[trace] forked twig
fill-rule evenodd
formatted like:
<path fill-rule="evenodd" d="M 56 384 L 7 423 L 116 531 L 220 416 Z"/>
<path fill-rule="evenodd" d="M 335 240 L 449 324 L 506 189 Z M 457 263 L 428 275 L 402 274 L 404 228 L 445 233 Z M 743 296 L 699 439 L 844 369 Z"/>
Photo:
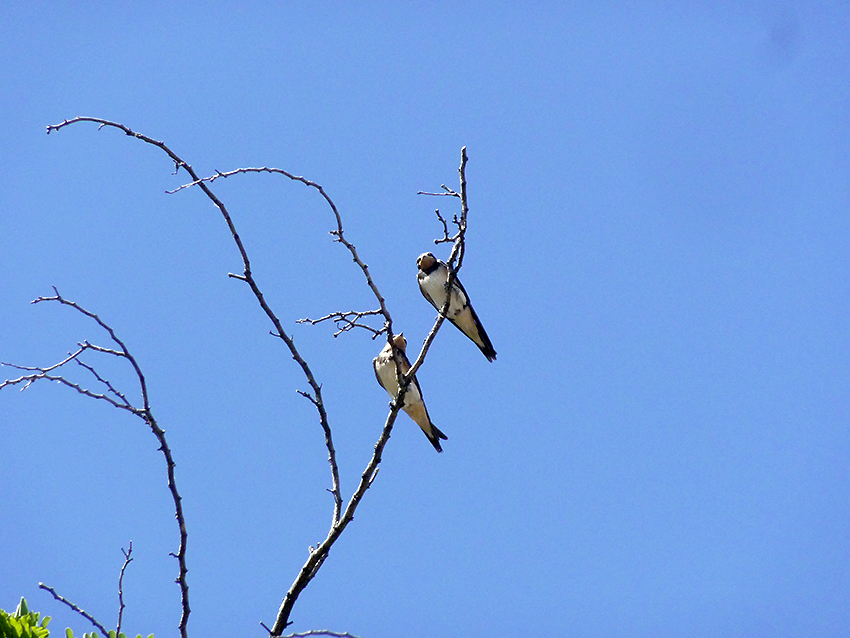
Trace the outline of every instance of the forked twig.
<path fill-rule="evenodd" d="M 431 192 L 419 191 L 416 193 L 420 195 L 435 196 L 442 196 L 461 197 L 461 194 L 456 192 L 442 183 L 441 188 L 445 190 L 442 192 Z"/>
<path fill-rule="evenodd" d="M 216 179 L 247 172 L 262 172 L 279 173 L 317 189 L 329 204 L 336 215 L 341 235 L 341 220 L 335 206 L 320 185 L 278 169 L 265 168 L 255 169 L 240 169 L 226 173 L 218 172 L 210 178 L 200 178 L 192 167 L 162 142 L 131 130 L 122 124 L 98 118 L 86 117 L 78 117 L 63 121 L 60 125 L 47 126 L 48 134 L 70 125 L 81 122 L 93 122 L 99 124 L 100 128 L 107 127 L 117 128 L 127 135 L 162 149 L 174 163 L 178 171 L 181 167 L 188 173 L 192 181 L 183 187 L 198 186 L 212 203 L 218 208 L 225 221 L 242 259 L 244 271 L 241 275 L 231 274 L 232 277 L 247 283 L 262 309 L 274 326 L 273 334 L 284 342 L 292 357 L 298 364 L 312 389 L 321 426 L 323 430 L 328 451 L 332 478 L 332 492 L 334 499 L 334 508 L 333 521 L 339 521 L 342 502 L 337 461 L 327 414 L 322 397 L 321 386 L 315 379 L 311 369 L 296 348 L 293 340 L 284 330 L 281 322 L 266 301 L 264 296 L 253 276 L 249 257 L 231 216 L 226 206 L 210 189 L 208 184 Z M 368 271 L 353 251 L 355 258 L 361 265 L 373 290 L 377 291 L 369 276 Z"/>
<path fill-rule="evenodd" d="M 175 464 L 163 430 L 158 425 L 151 410 L 145 377 L 136 360 L 112 328 L 96 315 L 75 302 L 64 298 L 54 285 L 55 296 L 38 298 L 31 303 L 55 302 L 68 306 L 93 320 L 107 333 L 118 348 L 108 348 L 92 344 L 86 341 L 79 344 L 79 349 L 56 364 L 46 367 L 31 367 L 5 364 L 31 373 L 0 383 L 0 389 L 25 382 L 23 390 L 36 381 L 44 380 L 57 381 L 90 398 L 106 401 L 115 407 L 129 412 L 145 421 L 159 442 L 159 449 L 166 458 L 168 485 L 175 508 L 175 516 L 179 527 L 180 543 L 178 553 L 170 555 L 177 557 L 179 573 L 176 581 L 180 587 L 182 608 L 180 628 L 182 638 L 186 638 L 186 628 L 190 611 L 188 595 L 186 556 L 187 533 L 182 506 L 182 499 L 177 489 L 174 472 Z M 142 407 L 133 406 L 123 393 L 118 391 L 91 366 L 80 361 L 79 356 L 88 350 L 122 358 L 130 363 L 138 379 L 142 400 Z M 100 382 L 107 386 L 108 394 L 99 394 L 68 379 L 64 375 L 52 374 L 71 361 L 77 361 Z"/>
<path fill-rule="evenodd" d="M 443 228 L 443 237 L 435 239 L 434 243 L 438 245 L 442 243 L 451 243 L 457 241 L 460 236 L 459 232 L 453 236 L 449 237 L 447 222 L 440 213 L 439 209 L 435 209 L 435 213 Z M 453 224 L 459 227 L 461 225 L 457 215 L 454 215 L 452 220 Z"/>
<path fill-rule="evenodd" d="M 376 329 L 366 324 L 358 322 L 358 319 L 368 316 L 382 315 L 382 310 L 372 310 L 370 311 L 358 311 L 336 312 L 331 313 L 318 319 L 303 318 L 296 321 L 296 323 L 301 324 L 307 323 L 311 325 L 316 325 L 328 321 L 333 321 L 337 328 L 333 335 L 335 339 L 341 334 L 349 331 L 355 328 L 361 328 L 373 333 L 373 340 L 385 332 L 387 327 Z"/>
<path fill-rule="evenodd" d="M 123 597 L 123 580 L 126 569 L 129 564 L 133 559 L 131 558 L 132 550 L 132 541 L 130 541 L 127 550 L 122 549 L 125 559 L 120 571 L 118 586 L 119 602 L 119 611 L 116 632 L 117 636 L 121 634 L 122 623 L 123 619 L 123 612 L 125 608 Z"/>
<path fill-rule="evenodd" d="M 445 317 L 449 303 L 448 298 L 411 369 L 400 381 L 400 394 L 391 404 L 390 411 L 371 457 L 352 496 L 343 511 L 338 467 L 327 414 L 324 405 L 321 386 L 315 379 L 310 368 L 296 348 L 292 339 L 284 330 L 280 321 L 266 301 L 253 275 L 249 258 L 229 211 L 210 189 L 211 182 L 239 174 L 252 173 L 268 173 L 281 175 L 317 190 L 333 212 L 337 227 L 329 232 L 335 241 L 344 245 L 364 275 L 366 282 L 379 304 L 379 311 L 335 313 L 317 320 L 304 320 L 312 323 L 333 320 L 341 333 L 357 326 L 372 331 L 375 337 L 386 331 L 390 344 L 393 336 L 392 319 L 384 300 L 372 278 L 367 265 L 361 260 L 354 245 L 345 238 L 341 217 L 335 204 L 319 184 L 281 169 L 267 167 L 241 168 L 226 172 L 218 171 L 210 177 L 200 178 L 192 167 L 162 142 L 136 132 L 121 124 L 98 118 L 78 117 L 47 128 L 48 133 L 79 122 L 94 122 L 102 128 L 111 127 L 122 130 L 125 134 L 162 149 L 174 163 L 177 173 L 181 168 L 189 174 L 191 181 L 169 192 L 174 193 L 197 185 L 220 211 L 242 258 L 243 270 L 242 274 L 230 273 L 230 277 L 247 283 L 262 309 L 273 324 L 272 334 L 283 341 L 302 370 L 313 392 L 297 391 L 315 404 L 324 433 L 332 479 L 334 509 L 331 526 L 327 536 L 310 555 L 283 600 L 270 635 L 281 636 L 286 626 L 295 601 L 327 557 L 331 547 L 353 517 L 358 504 L 374 480 L 406 390 L 416 371 L 421 365 Z M 461 198 L 461 219 L 455 221 L 459 232 L 450 239 L 445 222 L 443 242 L 454 241 L 449 267 L 448 287 L 452 285 L 463 262 L 467 210 L 465 173 L 466 151 L 464 146 L 460 168 L 461 188 L 460 194 L 443 185 L 444 192 L 423 194 Z M 83 394 L 105 400 L 136 413 L 138 409 L 122 405 L 123 396 L 107 385 L 108 394 L 101 395 L 76 387 Z M 384 317 L 384 325 L 379 331 L 358 321 L 362 317 L 379 314 Z M 148 407 L 146 390 L 143 385 L 144 406 L 143 415 L 156 433 L 158 429 Z M 185 548 L 185 529 L 179 509 L 179 498 L 173 488 L 181 524 L 181 555 Z M 181 621 L 181 634 L 185 637 L 185 620 L 188 615 L 188 599 L 184 594 L 184 615 Z M 162 442 L 169 465 L 169 485 L 172 486 L 172 461 L 162 438 Z M 185 572 L 181 561 L 181 587 L 185 586 Z M 323 635 L 320 631 L 291 636 Z M 324 631 L 324 635 L 348 636 Z M 37 371 L 44 378 L 49 378 L 44 371 Z M 86 349 L 98 350 L 90 345 Z"/>
<path fill-rule="evenodd" d="M 460 194 L 444 185 L 440 186 L 447 192 L 443 193 L 430 193 L 420 192 L 419 194 L 434 196 L 444 195 L 457 196 L 461 201 L 461 219 L 454 218 L 458 231 L 453 240 L 453 245 L 449 260 L 447 261 L 448 273 L 446 285 L 446 299 L 431 330 L 426 337 L 419 355 L 412 365 L 406 376 L 408 380 L 413 378 L 416 372 L 423 363 L 424 359 L 440 328 L 447 315 L 452 297 L 450 290 L 457 278 L 457 272 L 461 269 L 465 252 L 465 234 L 467 226 L 468 207 L 465 170 L 468 159 L 465 145 L 461 150 L 461 163 L 459 168 Z M 458 266 L 453 266 L 456 259 Z"/>
<path fill-rule="evenodd" d="M 230 275 L 248 284 L 263 310 L 274 326 L 273 334 L 284 341 L 292 356 L 302 369 L 312 390 L 311 394 L 304 393 L 316 407 L 325 436 L 332 476 L 334 507 L 331 529 L 327 538 L 312 555 L 308 565 L 304 566 L 283 601 L 273 632 L 279 636 L 288 622 L 288 616 L 294 601 L 312 577 L 333 543 L 351 519 L 358 503 L 373 479 L 385 444 L 389 437 L 398 409 L 392 409 L 358 488 L 350 500 L 345 513 L 342 512 L 342 501 L 336 457 L 320 384 L 316 382 L 311 370 L 296 348 L 292 339 L 284 330 L 280 321 L 267 303 L 253 276 L 247 252 L 227 208 L 210 189 L 209 184 L 218 179 L 244 173 L 268 173 L 279 174 L 317 190 L 333 211 L 338 226 L 329 233 L 349 250 L 353 259 L 365 276 L 367 284 L 377 299 L 385 322 L 387 332 L 392 335 L 392 320 L 384 300 L 371 277 L 368 267 L 360 258 L 354 245 L 345 238 L 340 214 L 335 204 L 319 184 L 280 169 L 270 168 L 243 168 L 228 172 L 217 171 L 215 175 L 207 178 L 200 178 L 192 167 L 162 142 L 136 132 L 121 124 L 98 118 L 78 117 L 47 128 L 48 133 L 79 122 L 91 122 L 99 124 L 100 128 L 111 127 L 119 129 L 127 135 L 162 149 L 174 163 L 177 170 L 185 169 L 192 181 L 183 187 L 198 186 L 220 211 L 236 244 L 243 262 L 243 274 Z"/>

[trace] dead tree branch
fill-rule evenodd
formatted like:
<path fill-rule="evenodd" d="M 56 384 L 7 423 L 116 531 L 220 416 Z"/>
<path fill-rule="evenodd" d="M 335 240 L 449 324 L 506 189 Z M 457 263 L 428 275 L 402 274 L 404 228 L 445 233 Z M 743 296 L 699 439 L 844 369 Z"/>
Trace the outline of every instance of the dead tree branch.
<path fill-rule="evenodd" d="M 446 184 L 442 184 L 441 187 L 445 192 L 432 192 L 418 191 L 417 194 L 431 196 L 443 196 L 460 197 L 461 195 L 445 185 Z"/>
<path fill-rule="evenodd" d="M 322 397 L 321 385 L 316 381 L 310 367 L 297 350 L 293 340 L 284 330 L 281 322 L 266 301 L 264 296 L 254 278 L 249 257 L 231 216 L 225 205 L 210 189 L 208 184 L 218 178 L 244 172 L 270 172 L 283 174 L 291 179 L 299 181 L 317 189 L 329 204 L 336 215 L 341 235 L 341 220 L 336 207 L 321 187 L 317 184 L 278 169 L 241 169 L 227 173 L 218 172 L 211 178 L 200 178 L 192 167 L 162 142 L 133 131 L 124 125 L 99 118 L 79 117 L 46 128 L 48 134 L 69 125 L 81 122 L 92 122 L 100 124 L 100 128 L 107 127 L 117 128 L 126 134 L 163 150 L 174 163 L 177 170 L 183 168 L 193 180 L 186 187 L 197 185 L 219 210 L 237 247 L 243 263 L 243 271 L 241 275 L 231 274 L 232 277 L 247 283 L 262 309 L 274 326 L 273 335 L 283 340 L 293 359 L 297 362 L 311 387 L 315 398 L 313 403 L 317 410 L 328 450 L 332 479 L 332 494 L 334 498 L 334 507 L 333 522 L 339 521 L 342 502 L 337 461 L 327 414 Z M 371 282 L 367 269 L 362 265 L 367 278 Z M 377 290 L 372 283 L 373 291 Z"/>
<path fill-rule="evenodd" d="M 461 235 L 458 233 L 450 237 L 448 231 L 447 221 L 441 216 L 439 209 L 435 209 L 435 213 L 443 228 L 443 237 L 434 240 L 434 243 L 438 245 L 442 243 L 452 243 L 458 240 Z M 460 222 L 456 214 L 454 214 L 452 222 L 453 224 L 459 227 Z"/>
<path fill-rule="evenodd" d="M 242 168 L 227 172 L 218 171 L 209 178 L 200 178 L 192 167 L 162 142 L 136 132 L 121 124 L 98 118 L 78 117 L 47 128 L 48 133 L 79 122 L 92 122 L 104 127 L 117 128 L 126 134 L 163 150 L 174 163 L 178 172 L 181 168 L 189 174 L 191 181 L 172 193 L 193 186 L 198 186 L 220 211 L 236 244 L 243 262 L 242 274 L 230 273 L 231 277 L 246 282 L 274 327 L 273 334 L 284 341 L 292 356 L 302 369 L 312 390 L 311 394 L 300 392 L 316 406 L 325 436 L 332 476 L 332 492 L 335 502 L 331 528 L 325 541 L 313 552 L 285 597 L 272 632 L 279 636 L 287 624 L 292 605 L 326 558 L 330 548 L 352 518 L 358 503 L 374 479 L 384 446 L 389 438 L 398 410 L 399 403 L 392 408 L 376 445 L 374 453 L 364 472 L 357 488 L 343 513 L 337 462 L 327 415 L 322 397 L 321 385 L 317 383 L 308 365 L 298 352 L 291 337 L 285 332 L 280 321 L 267 303 L 253 275 L 249 258 L 229 211 L 208 186 L 215 180 L 243 173 L 266 173 L 279 174 L 317 190 L 332 210 L 336 221 L 336 228 L 330 232 L 336 242 L 343 244 L 350 252 L 353 260 L 363 272 L 366 281 L 376 298 L 385 321 L 384 329 L 392 337 L 392 319 L 383 298 L 373 280 L 367 266 L 360 258 L 354 245 L 345 238 L 341 216 L 335 204 L 320 185 L 304 178 L 276 168 Z"/>
<path fill-rule="evenodd" d="M 358 322 L 359 319 L 368 316 L 382 315 L 382 310 L 372 310 L 370 311 L 358 311 L 336 312 L 331 313 L 318 319 L 303 318 L 296 321 L 300 324 L 308 323 L 311 325 L 316 325 L 323 322 L 329 321 L 333 321 L 337 328 L 336 332 L 333 334 L 334 338 L 345 332 L 352 330 L 354 328 L 361 328 L 373 333 L 373 340 L 385 332 L 387 328 L 376 329 L 366 324 Z"/>
<path fill-rule="evenodd" d="M 182 506 L 182 499 L 177 490 L 174 472 L 175 464 L 163 430 L 158 425 L 151 410 L 146 381 L 139 365 L 122 340 L 118 338 L 113 329 L 96 314 L 65 298 L 54 288 L 55 296 L 38 298 L 31 303 L 55 302 L 68 306 L 93 320 L 107 333 L 118 348 L 109 348 L 92 344 L 87 341 L 78 344 L 79 349 L 56 364 L 46 367 L 34 367 L 4 364 L 31 373 L 0 383 L 0 389 L 23 383 L 23 389 L 40 380 L 57 381 L 88 397 L 105 401 L 117 408 L 127 411 L 143 420 L 151 430 L 159 442 L 159 449 L 164 455 L 167 467 L 168 485 L 174 503 L 180 538 L 179 551 L 171 554 L 178 559 L 179 573 L 176 580 L 181 590 L 182 611 L 180 625 L 181 637 L 186 638 L 186 628 L 190 611 L 188 595 L 186 556 L 187 533 Z M 142 401 L 142 407 L 135 406 L 96 371 L 93 366 L 83 363 L 79 358 L 86 350 L 121 358 L 130 363 L 138 380 Z M 74 360 L 92 374 L 96 380 L 107 388 L 107 393 L 99 394 L 59 374 L 51 374 Z"/>
<path fill-rule="evenodd" d="M 379 306 L 377 311 L 357 311 L 333 313 L 317 320 L 303 320 L 313 323 L 334 320 L 340 333 L 358 327 L 370 330 L 374 338 L 385 332 L 391 344 L 393 339 L 392 318 L 366 264 L 359 256 L 356 247 L 346 239 L 340 214 L 336 206 L 321 185 L 276 167 L 240 168 L 226 172 L 218 171 L 210 177 L 201 178 L 187 162 L 182 159 L 164 143 L 134 131 L 122 124 L 98 118 L 78 117 L 47 127 L 47 133 L 81 122 L 94 122 L 101 128 L 115 128 L 130 136 L 161 149 L 174 162 L 176 174 L 181 168 L 188 173 L 191 181 L 169 192 L 173 193 L 196 186 L 219 210 L 238 249 L 243 265 L 243 273 L 229 273 L 230 277 L 247 283 L 260 306 L 273 325 L 272 334 L 283 341 L 305 376 L 312 392 L 298 391 L 316 407 L 324 434 L 331 471 L 334 508 L 330 529 L 326 538 L 313 550 L 284 597 L 270 635 L 280 637 L 288 624 L 294 602 L 322 565 L 334 543 L 354 517 L 355 510 L 376 477 L 384 450 L 408 386 L 423 361 L 446 315 L 448 303 L 442 309 L 417 358 L 407 375 L 400 379 L 400 393 L 392 403 L 372 456 L 362 474 L 357 487 L 343 511 L 338 467 L 328 417 L 322 396 L 322 388 L 266 300 L 253 274 L 247 251 L 226 206 L 212 191 L 210 185 L 216 180 L 247 173 L 263 173 L 278 174 L 317 190 L 333 212 L 337 227 L 330 231 L 335 241 L 345 246 L 360 269 Z M 464 146 L 460 170 L 461 189 L 460 194 L 443 185 L 444 192 L 423 194 L 461 198 L 461 219 L 453 221 L 458 227 L 458 233 L 451 239 L 444 221 L 444 242 L 454 241 L 450 260 L 447 287 L 451 286 L 463 261 L 467 206 L 465 177 L 466 151 Z M 125 398 L 90 369 L 99 382 L 106 385 L 106 393 L 97 394 L 76 385 L 70 385 L 87 396 L 104 400 L 135 413 L 140 412 L 155 432 L 159 431 L 149 409 L 146 391 L 143 384 L 144 409 L 132 408 Z M 383 316 L 384 326 L 380 329 L 374 329 L 359 321 L 365 316 Z M 181 557 L 185 549 L 185 532 L 177 492 L 172 489 L 181 525 Z M 120 349 L 112 352 L 87 344 L 81 344 L 81 349 L 119 355 L 126 350 L 119 341 Z M 173 466 L 169 452 L 162 437 L 163 450 L 169 463 L 169 486 L 173 483 Z M 181 634 L 185 637 L 185 619 L 188 614 L 188 599 L 184 592 L 184 617 L 181 621 Z M 50 378 L 49 371 L 39 370 L 29 371 L 40 378 Z M 181 588 L 185 587 L 185 572 L 181 558 Z M 25 376 L 8 384 L 33 381 Z M 321 635 L 311 632 L 293 635 Z M 75 361 L 81 352 L 68 358 Z M 134 359 L 130 359 L 142 379 Z"/>
<path fill-rule="evenodd" d="M 417 193 L 432 196 L 449 196 L 458 197 L 461 201 L 461 215 L 460 219 L 455 218 L 454 222 L 458 228 L 458 232 L 454 237 L 452 250 L 447 264 L 449 272 L 446 284 L 446 301 L 441 309 L 433 327 L 426 337 L 419 355 L 412 365 L 406 376 L 407 380 L 412 379 L 416 372 L 423 363 L 424 359 L 440 328 L 447 315 L 451 299 L 450 289 L 457 278 L 457 272 L 461 269 L 465 252 L 465 235 L 467 227 L 468 208 L 465 169 L 468 159 L 465 145 L 461 150 L 461 161 L 459 169 L 460 193 L 456 192 L 444 185 L 440 186 L 447 192 L 441 193 L 431 193 L 421 192 Z M 445 222 L 438 212 L 438 216 L 443 223 L 445 234 L 448 235 Z M 435 243 L 441 243 L 441 239 Z M 457 260 L 457 266 L 453 265 Z"/>
<path fill-rule="evenodd" d="M 40 582 L 39 584 L 39 588 L 47 591 L 52 594 L 55 599 L 71 608 L 74 611 L 78 613 L 88 620 L 96 628 L 103 632 L 104 636 L 108 636 L 109 632 L 95 618 L 73 603 L 56 593 L 55 589 Z"/>
<path fill-rule="evenodd" d="M 132 541 L 130 541 L 126 552 L 122 547 L 122 552 L 125 556 L 125 560 L 121 568 L 118 583 L 119 605 L 118 619 L 117 623 L 116 634 L 120 636 L 122 626 L 123 616 L 123 612 L 125 608 L 123 597 L 123 580 L 126 569 L 129 564 L 133 559 L 131 558 L 132 550 Z"/>

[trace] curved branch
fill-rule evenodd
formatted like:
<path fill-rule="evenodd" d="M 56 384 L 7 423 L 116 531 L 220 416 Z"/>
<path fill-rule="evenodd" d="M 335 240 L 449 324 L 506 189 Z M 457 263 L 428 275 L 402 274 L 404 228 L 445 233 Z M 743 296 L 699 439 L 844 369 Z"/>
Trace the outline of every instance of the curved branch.
<path fill-rule="evenodd" d="M 386 306 L 385 301 L 372 278 L 367 265 L 360 259 L 355 246 L 345 239 L 341 216 L 336 206 L 321 185 L 303 177 L 295 175 L 282 169 L 270 167 L 244 167 L 225 172 L 217 171 L 215 175 L 204 178 L 193 177 L 194 181 L 183 185 L 167 193 L 175 193 L 183 189 L 198 185 L 204 187 L 206 183 L 211 183 L 220 178 L 227 178 L 238 174 L 255 173 L 267 173 L 283 175 L 291 180 L 299 182 L 317 190 L 330 207 L 335 217 L 337 228 L 329 232 L 337 242 L 342 243 L 352 255 L 353 260 L 361 270 L 366 278 L 367 284 L 372 291 L 379 303 L 381 313 L 391 326 L 392 320 Z"/>
<path fill-rule="evenodd" d="M 99 118 L 78 117 L 47 128 L 48 133 L 78 122 L 91 122 L 121 130 L 126 134 L 163 150 L 175 164 L 176 170 L 185 169 L 192 181 L 170 192 L 174 193 L 192 186 L 198 186 L 220 211 L 236 244 L 243 262 L 243 274 L 229 274 L 233 278 L 246 282 L 263 310 L 274 326 L 272 334 L 283 340 L 295 361 L 300 365 L 313 393 L 298 391 L 313 403 L 318 412 L 328 451 L 333 483 L 334 511 L 331 527 L 327 537 L 310 555 L 283 600 L 271 635 L 280 636 L 287 625 L 292 608 L 300 593 L 315 575 L 325 560 L 333 544 L 351 520 L 360 501 L 376 477 L 384 448 L 389 438 L 406 390 L 416 371 L 422 364 L 429 348 L 447 313 L 449 300 L 442 309 L 417 358 L 407 375 L 400 379 L 400 393 L 393 403 L 371 459 L 362 474 L 359 483 L 343 513 L 338 468 L 331 433 L 321 391 L 307 363 L 300 355 L 291 337 L 284 331 L 280 321 L 267 303 L 253 276 L 249 257 L 228 210 L 210 189 L 209 184 L 218 179 L 244 173 L 266 173 L 279 174 L 317 190 L 334 213 L 337 227 L 329 233 L 348 249 L 354 262 L 358 265 L 381 308 L 368 314 L 382 314 L 386 324 L 375 336 L 385 331 L 391 344 L 393 335 L 391 316 L 366 264 L 361 260 L 354 245 L 345 238 L 341 217 L 335 204 L 319 184 L 277 168 L 241 168 L 227 172 L 218 171 L 212 177 L 200 178 L 190 166 L 162 142 L 133 131 L 124 125 Z M 461 190 L 459 194 L 443 185 L 444 193 L 435 194 L 461 198 L 461 218 L 456 223 L 458 228 L 449 262 L 448 288 L 452 285 L 463 262 L 467 210 L 465 172 L 467 150 L 463 147 L 460 171 Z M 162 448 L 169 464 L 169 486 L 173 483 L 173 463 L 162 432 L 151 415 L 144 390 L 145 406 L 141 414 L 161 441 Z M 353 326 L 364 327 L 344 315 L 339 319 Z M 175 502 L 180 514 L 179 497 L 174 489 Z M 142 384 L 141 372 L 136 368 Z M 186 546 L 181 543 L 181 554 Z M 184 610 L 188 616 L 188 603 Z M 186 575 L 181 569 L 181 579 Z M 110 397 L 103 397 L 116 404 Z"/>
<path fill-rule="evenodd" d="M 232 276 L 247 283 L 262 309 L 274 326 L 274 335 L 284 341 L 292 357 L 299 365 L 313 391 L 315 399 L 313 402 L 317 410 L 329 455 L 332 478 L 332 493 L 335 501 L 333 521 L 338 521 L 342 505 L 342 501 L 337 461 L 327 414 L 322 397 L 321 385 L 317 383 L 309 366 L 299 353 L 292 338 L 285 332 L 279 319 L 268 304 L 253 276 L 249 257 L 231 216 L 225 205 L 210 189 L 207 184 L 218 177 L 225 177 L 229 174 L 218 173 L 212 178 L 200 178 L 192 167 L 162 142 L 133 131 L 122 124 L 98 118 L 86 117 L 77 117 L 46 128 L 48 133 L 79 122 L 91 122 L 100 124 L 100 128 L 107 127 L 117 128 L 128 135 L 161 149 L 171 158 L 178 170 L 183 167 L 193 181 L 185 187 L 197 185 L 219 210 L 225 221 L 242 259 L 244 270 L 242 275 Z M 251 172 L 278 172 L 316 188 L 329 203 L 337 218 L 340 229 L 341 223 L 338 212 L 334 204 L 319 185 L 276 169 L 252 169 Z"/>
<path fill-rule="evenodd" d="M 447 314 L 451 295 L 447 295 L 447 300 L 425 342 L 417 360 L 406 375 L 400 375 L 399 394 L 393 402 L 383 430 L 376 444 L 373 456 L 363 473 L 357 488 L 350 500 L 339 522 L 332 526 L 327 538 L 310 555 L 281 604 L 276 621 L 269 636 L 281 636 L 289 623 L 289 617 L 297 597 L 315 575 L 317 571 L 326 558 L 332 546 L 347 525 L 353 518 L 356 508 L 376 477 L 382 457 L 383 450 L 390 436 L 392 428 L 401 405 L 403 405 L 405 393 L 417 370 L 423 363 L 428 350 Z M 465 247 L 465 237 L 467 213 L 465 167 L 467 162 L 466 147 L 463 147 L 459 171 L 461 188 L 461 218 L 458 223 L 459 230 L 449 263 L 449 276 L 447 282 L 447 288 L 452 285 L 461 266 Z M 396 369 L 401 370 L 397 349 L 393 345 L 393 352 L 396 359 Z M 391 326 L 388 319 L 387 332 L 389 343 L 393 343 Z M 452 265 L 456 257 L 458 261 L 457 268 Z"/>
<path fill-rule="evenodd" d="M 186 629 L 190 612 L 188 593 L 186 557 L 187 534 L 182 505 L 182 499 L 177 489 L 174 472 L 175 464 L 163 430 L 158 425 L 153 415 L 149 401 L 145 378 L 137 362 L 124 343 L 118 338 L 113 329 L 95 314 L 87 310 L 75 302 L 63 298 L 54 285 L 55 296 L 38 298 L 32 303 L 55 302 L 70 307 L 92 319 L 108 333 L 119 349 L 107 348 L 83 342 L 77 351 L 56 364 L 45 368 L 19 366 L 11 364 L 4 364 L 15 368 L 30 371 L 30 374 L 0 383 L 0 391 L 5 387 L 25 382 L 24 390 L 35 381 L 46 380 L 57 381 L 90 398 L 106 401 L 115 407 L 129 412 L 143 419 L 156 437 L 160 445 L 159 449 L 165 457 L 167 468 L 168 485 L 175 507 L 175 514 L 179 529 L 180 541 L 178 553 L 170 555 L 177 557 L 179 568 L 177 581 L 181 590 L 182 615 L 179 627 L 182 638 L 186 638 Z M 88 350 L 115 356 L 125 359 L 131 364 L 137 376 L 143 401 L 143 407 L 135 407 L 91 366 L 82 362 L 78 358 L 81 353 Z M 97 380 L 106 385 L 111 394 L 119 397 L 120 401 L 106 394 L 98 394 L 79 385 L 60 375 L 49 373 L 74 360 L 94 375 Z M 45 586 L 58 599 L 70 604 Z"/>
<path fill-rule="evenodd" d="M 88 620 L 98 629 L 104 633 L 104 636 L 108 636 L 109 632 L 95 618 L 73 603 L 56 593 L 55 589 L 40 582 L 39 584 L 39 588 L 47 591 L 52 594 L 55 599 L 71 608 L 74 611 L 78 613 Z"/>

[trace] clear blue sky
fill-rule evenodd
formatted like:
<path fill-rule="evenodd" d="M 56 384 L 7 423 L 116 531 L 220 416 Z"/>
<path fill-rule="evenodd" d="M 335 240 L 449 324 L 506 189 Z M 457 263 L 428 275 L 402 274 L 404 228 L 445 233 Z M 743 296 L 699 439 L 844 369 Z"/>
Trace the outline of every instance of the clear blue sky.
<path fill-rule="evenodd" d="M 500 356 L 492 365 L 451 325 L 441 332 L 418 378 L 433 420 L 449 437 L 440 456 L 406 415 L 400 415 L 376 481 L 350 526 L 294 609 L 292 631 L 327 628 L 363 636 L 836 636 L 850 632 L 850 355 L 850 275 L 850 6 L 837 2 L 551 3 L 485 4 L 295 4 L 155 3 L 144 9 L 73 3 L 6 3 L 0 23 L 0 361 L 52 364 L 83 339 L 106 342 L 91 323 L 58 306 L 28 304 L 55 286 L 111 323 L 147 374 L 154 413 L 168 433 L 186 509 L 192 636 L 261 636 L 309 551 L 327 533 L 332 507 L 326 452 L 314 409 L 295 392 L 307 385 L 243 283 L 226 277 L 242 267 L 222 219 L 198 190 L 164 194 L 185 181 L 161 152 L 116 132 L 82 124 L 47 136 L 44 127 L 81 114 L 116 120 L 166 143 L 204 175 L 244 166 L 276 166 L 320 182 L 338 205 L 347 229 L 412 347 L 420 345 L 436 314 L 417 290 L 415 259 L 440 234 L 433 208 L 452 214 L 452 201 L 415 195 L 456 183 L 461 146 L 468 146 L 469 233 L 462 279 Z M 13 609 L 21 595 L 53 619 L 53 630 L 89 628 L 36 587 L 42 580 L 114 627 L 121 548 L 133 541 L 135 559 L 125 576 L 126 632 L 175 636 L 180 610 L 174 558 L 177 539 L 162 457 L 141 421 L 50 384 L 0 392 L 0 608 Z M 279 177 L 252 175 L 216 182 L 253 259 L 256 279 L 324 386 L 346 499 L 355 487 L 386 417 L 388 397 L 375 381 L 370 362 L 383 345 L 362 332 L 333 339 L 331 327 L 296 326 L 298 318 L 376 305 L 345 249 L 331 242 L 332 214 L 314 191 Z M 135 392 L 127 370 L 101 365 L 124 391 Z"/>

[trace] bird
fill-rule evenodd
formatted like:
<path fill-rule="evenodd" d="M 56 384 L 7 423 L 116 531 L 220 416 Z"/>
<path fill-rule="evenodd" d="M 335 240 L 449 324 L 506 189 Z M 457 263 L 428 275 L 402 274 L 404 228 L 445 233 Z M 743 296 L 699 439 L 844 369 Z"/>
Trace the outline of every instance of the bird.
<path fill-rule="evenodd" d="M 492 363 L 496 358 L 496 353 L 490 340 L 469 300 L 467 293 L 459 280 L 455 278 L 451 290 L 451 301 L 445 317 L 450 321 L 477 345 L 487 359 Z M 448 277 L 448 266 L 429 252 L 419 256 L 417 260 L 418 271 L 417 278 L 422 295 L 440 312 L 446 301 L 446 284 Z"/>
<path fill-rule="evenodd" d="M 443 452 L 439 439 L 447 440 L 447 436 L 432 423 L 423 399 L 418 381 L 414 376 L 407 387 L 402 408 L 422 430 L 437 452 Z M 397 399 L 399 392 L 398 376 L 391 346 L 389 341 L 381 351 L 378 356 L 373 359 L 373 366 L 378 382 L 389 394 L 393 400 Z M 406 374 L 412 367 L 405 353 L 407 343 L 404 335 L 400 333 L 393 336 L 392 341 L 397 351 L 400 364 L 399 368 L 402 375 Z"/>

